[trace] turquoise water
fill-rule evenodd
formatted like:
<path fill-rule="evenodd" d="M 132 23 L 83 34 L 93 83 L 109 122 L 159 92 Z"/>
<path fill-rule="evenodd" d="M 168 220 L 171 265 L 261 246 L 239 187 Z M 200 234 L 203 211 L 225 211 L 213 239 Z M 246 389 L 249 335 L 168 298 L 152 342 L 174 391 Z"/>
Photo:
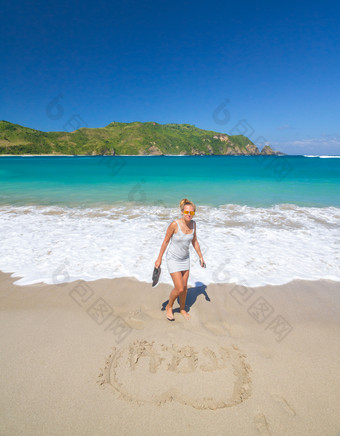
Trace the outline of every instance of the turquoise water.
<path fill-rule="evenodd" d="M 303 206 L 325 207 L 330 206 L 340 207 L 340 159 L 332 158 L 311 158 L 300 156 L 165 156 L 155 156 L 141 157 L 134 156 L 94 157 L 0 157 L 0 204 L 25 205 L 63 205 L 79 207 L 101 206 L 133 202 L 149 205 L 177 206 L 180 199 L 186 196 L 197 204 L 217 207 L 226 204 L 234 204 L 258 207 L 268 207 L 278 204 L 288 203 Z"/>

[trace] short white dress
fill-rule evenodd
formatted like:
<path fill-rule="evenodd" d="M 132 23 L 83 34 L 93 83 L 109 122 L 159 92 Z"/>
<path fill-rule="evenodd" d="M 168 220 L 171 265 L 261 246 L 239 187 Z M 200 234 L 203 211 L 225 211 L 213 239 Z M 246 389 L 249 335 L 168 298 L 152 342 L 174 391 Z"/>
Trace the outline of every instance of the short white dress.
<path fill-rule="evenodd" d="M 189 248 L 194 236 L 196 225 L 195 221 L 193 221 L 194 227 L 191 233 L 187 234 L 183 233 L 177 220 L 176 220 L 178 231 L 172 235 L 171 241 L 166 255 L 167 265 L 169 273 L 180 271 L 184 271 L 189 270 L 190 266 Z"/>

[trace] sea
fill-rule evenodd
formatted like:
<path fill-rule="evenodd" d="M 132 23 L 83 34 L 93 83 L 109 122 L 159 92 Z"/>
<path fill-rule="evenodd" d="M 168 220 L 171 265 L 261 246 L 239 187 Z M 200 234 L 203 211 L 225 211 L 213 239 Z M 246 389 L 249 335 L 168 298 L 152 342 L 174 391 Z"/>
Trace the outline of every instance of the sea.
<path fill-rule="evenodd" d="M 151 284 L 152 272 L 168 227 L 172 221 L 181 217 L 179 202 L 185 197 L 196 204 L 197 237 L 207 268 L 201 268 L 194 246 L 190 246 L 190 270 L 188 286 L 216 283 L 232 283 L 253 287 L 285 284 L 295 279 L 340 281 L 340 156 L 285 155 L 277 156 L 0 156 L 0 270 L 16 278 L 15 285 L 23 285 L 40 283 L 57 284 L 81 279 L 88 282 L 104 278 L 132 277 Z M 162 263 L 161 283 L 174 284 L 167 269 L 165 251 Z"/>

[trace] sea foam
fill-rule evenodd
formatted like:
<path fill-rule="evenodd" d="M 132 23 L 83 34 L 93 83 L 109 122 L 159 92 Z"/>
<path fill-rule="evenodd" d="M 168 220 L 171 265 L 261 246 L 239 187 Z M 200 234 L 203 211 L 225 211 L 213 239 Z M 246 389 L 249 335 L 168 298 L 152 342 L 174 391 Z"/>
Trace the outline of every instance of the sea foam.
<path fill-rule="evenodd" d="M 48 284 L 70 282 L 80 279 L 90 281 L 102 278 L 133 277 L 141 281 L 151 283 L 152 272 L 168 227 L 173 220 L 181 217 L 177 208 L 131 204 L 104 208 L 72 208 L 53 206 L 0 206 L 0 270 L 18 278 L 16 286 L 43 282 Z M 193 287 L 197 283 L 234 283 L 246 286 L 279 285 L 298 278 L 308 280 L 328 279 L 340 282 L 340 209 L 335 207 L 320 208 L 314 207 L 300 207 L 293 204 L 282 204 L 267 208 L 259 208 L 229 204 L 219 207 L 198 207 L 196 213 L 197 235 L 207 268 L 201 268 L 197 254 L 191 245 L 190 250 L 191 265 L 188 285 Z M 165 252 L 163 256 L 161 282 L 173 285 L 172 279 L 167 269 Z"/>

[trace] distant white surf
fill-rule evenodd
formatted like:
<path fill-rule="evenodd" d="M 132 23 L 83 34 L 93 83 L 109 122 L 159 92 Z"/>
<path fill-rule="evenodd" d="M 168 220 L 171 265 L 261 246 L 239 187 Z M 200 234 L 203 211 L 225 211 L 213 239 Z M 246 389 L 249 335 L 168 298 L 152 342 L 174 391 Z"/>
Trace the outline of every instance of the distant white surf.
<path fill-rule="evenodd" d="M 302 155 L 305 157 L 311 157 L 326 158 L 340 158 L 340 156 L 334 155 Z"/>

